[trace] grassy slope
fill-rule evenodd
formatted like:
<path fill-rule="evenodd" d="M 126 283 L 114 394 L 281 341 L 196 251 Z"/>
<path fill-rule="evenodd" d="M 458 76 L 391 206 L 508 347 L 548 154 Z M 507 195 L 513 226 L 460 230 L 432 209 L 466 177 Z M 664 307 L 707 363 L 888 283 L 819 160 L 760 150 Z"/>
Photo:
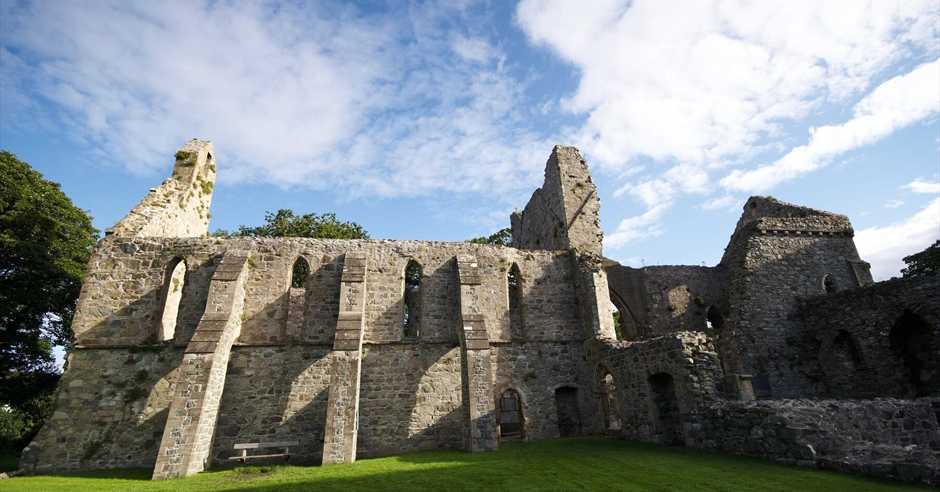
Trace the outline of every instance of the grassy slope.
<path fill-rule="evenodd" d="M 852 492 L 931 489 L 783 465 L 752 459 L 691 450 L 661 447 L 600 438 L 570 438 L 518 444 L 504 444 L 498 453 L 473 454 L 457 451 L 436 451 L 358 461 L 354 464 L 325 467 L 251 467 L 206 472 L 190 478 L 156 482 L 149 481 L 151 470 L 117 470 L 35 477 L 17 477 L 0 484 L 4 492 L 24 491 L 113 490 L 181 491 L 228 490 L 328 491 L 333 490 L 435 490 L 458 491 L 511 490 L 515 491 L 574 490 L 675 491 L 833 491 L 848 490 Z"/>

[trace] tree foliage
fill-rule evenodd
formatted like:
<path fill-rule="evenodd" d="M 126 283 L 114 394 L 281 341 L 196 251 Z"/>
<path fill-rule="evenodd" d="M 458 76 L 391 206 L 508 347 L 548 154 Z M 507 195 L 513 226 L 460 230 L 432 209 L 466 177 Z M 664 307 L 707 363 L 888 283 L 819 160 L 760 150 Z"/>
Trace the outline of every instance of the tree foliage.
<path fill-rule="evenodd" d="M 467 240 L 467 242 L 478 244 L 486 244 L 508 246 L 512 246 L 512 229 L 507 227 L 498 231 L 492 235 L 479 237 Z"/>
<path fill-rule="evenodd" d="M 52 345 L 67 345 L 71 337 L 70 327 L 91 247 L 96 243 L 98 236 L 87 213 L 73 205 L 56 183 L 48 181 L 11 153 L 4 151 L 0 153 L 0 405 L 25 414 L 20 416 L 23 421 L 40 422 L 58 378 L 52 354 Z"/>
<path fill-rule="evenodd" d="M 940 274 L 940 238 L 935 243 L 924 250 L 920 252 L 903 258 L 902 261 L 908 266 L 901 270 L 902 277 L 917 277 L 937 275 Z"/>
<path fill-rule="evenodd" d="M 255 227 L 239 226 L 238 230 L 230 234 L 223 230 L 214 231 L 213 236 L 287 237 L 303 237 L 333 239 L 369 239 L 368 234 L 361 225 L 354 222 L 340 222 L 336 217 L 335 213 L 325 213 L 321 215 L 314 213 L 309 213 L 302 215 L 295 215 L 291 209 L 281 209 L 276 213 L 266 212 L 264 225 Z"/>

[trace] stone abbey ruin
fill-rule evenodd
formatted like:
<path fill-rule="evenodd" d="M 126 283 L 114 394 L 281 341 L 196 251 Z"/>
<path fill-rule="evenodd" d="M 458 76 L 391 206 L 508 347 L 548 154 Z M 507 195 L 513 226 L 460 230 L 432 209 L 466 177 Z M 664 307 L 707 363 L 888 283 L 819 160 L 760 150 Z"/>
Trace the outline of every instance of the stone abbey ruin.
<path fill-rule="evenodd" d="M 236 444 L 297 441 L 290 451 L 294 460 L 330 464 L 370 457 L 441 448 L 494 452 L 506 440 L 528 441 L 575 435 L 600 435 L 754 456 L 777 461 L 940 485 L 940 277 L 899 279 L 873 284 L 867 263 L 858 257 L 848 217 L 759 197 L 749 198 L 719 265 L 630 268 L 602 257 L 598 196 L 585 162 L 574 147 L 555 147 L 547 163 L 544 183 L 521 212 L 512 215 L 513 247 L 449 242 L 288 238 L 206 237 L 215 166 L 211 143 L 192 140 L 178 153 L 173 175 L 143 199 L 94 249 L 73 323 L 75 342 L 60 386 L 55 412 L 22 456 L 21 473 L 152 466 L 154 479 L 186 476 L 230 461 Z M 615 333 L 611 304 L 622 314 L 622 341 Z"/>

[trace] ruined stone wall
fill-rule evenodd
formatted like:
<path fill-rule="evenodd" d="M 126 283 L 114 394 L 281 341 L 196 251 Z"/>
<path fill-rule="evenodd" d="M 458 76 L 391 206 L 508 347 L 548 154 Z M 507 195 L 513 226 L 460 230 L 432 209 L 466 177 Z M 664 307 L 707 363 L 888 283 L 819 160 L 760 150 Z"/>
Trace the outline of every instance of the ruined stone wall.
<path fill-rule="evenodd" d="M 804 301 L 801 316 L 805 329 L 805 335 L 818 349 L 818 355 L 828 393 L 834 397 L 869 398 L 877 396 L 912 397 L 932 395 L 940 397 L 940 277 L 899 279 L 878 283 L 872 286 L 817 297 Z"/>
<path fill-rule="evenodd" d="M 593 181 L 585 161 L 574 147 L 556 146 L 546 164 L 545 181 L 542 187 L 536 190 L 523 211 L 512 214 L 511 221 L 514 247 L 521 249 L 562 250 L 572 248 L 601 255 L 603 234 L 600 228 L 599 214 L 600 204 Z"/>
<path fill-rule="evenodd" d="M 193 139 L 177 152 L 172 176 L 150 192 L 129 214 L 110 229 L 106 230 L 106 234 L 121 237 L 199 237 L 207 234 L 210 216 L 209 211 L 216 174 L 213 145 L 209 142 Z"/>
<path fill-rule="evenodd" d="M 679 332 L 642 341 L 609 342 L 605 341 L 588 341 L 588 358 L 595 413 L 592 417 L 601 432 L 607 419 L 602 410 L 603 389 L 601 382 L 605 372 L 609 372 L 613 377 L 622 429 L 607 429 L 608 433 L 639 441 L 666 444 L 686 444 L 689 430 L 701 425 L 699 414 L 714 399 L 718 397 L 718 383 L 722 377 L 720 363 L 708 336 L 700 332 Z M 664 412 L 661 403 L 653 395 L 661 389 L 670 391 L 677 407 L 670 412 Z M 657 387 L 660 382 L 668 383 L 661 388 Z"/>
<path fill-rule="evenodd" d="M 859 258 L 852 239 L 853 229 L 845 216 L 794 206 L 766 198 L 752 197 L 748 202 L 720 265 L 729 271 L 729 312 L 719 346 L 726 373 L 745 373 L 768 378 L 774 397 L 825 395 L 825 389 L 820 380 L 821 375 L 815 352 L 798 346 L 800 327 L 795 315 L 800 300 L 825 293 L 826 278 L 840 290 L 851 289 L 871 282 L 865 264 Z"/>
<path fill-rule="evenodd" d="M 727 303 L 725 288 L 727 281 L 725 269 L 694 266 L 650 266 L 643 269 L 645 273 L 645 284 L 648 297 L 646 318 L 649 326 L 649 333 L 654 336 L 681 331 L 707 331 L 707 312 L 712 305 L 724 310 Z"/>
<path fill-rule="evenodd" d="M 874 400 L 811 400 L 807 399 L 747 402 L 717 400 L 701 411 L 700 425 L 693 426 L 689 434 L 690 445 L 698 448 L 745 455 L 787 463 L 830 469 L 864 475 L 940 485 L 940 433 L 938 429 L 937 415 L 940 410 L 940 400 L 933 398 L 914 400 L 878 399 Z"/>
<path fill-rule="evenodd" d="M 74 350 L 68 357 L 68 367 L 60 383 L 54 413 L 22 455 L 20 469 L 29 472 L 44 473 L 85 469 L 101 469 L 154 466 L 172 398 L 171 386 L 176 379 L 183 356 L 182 351 L 163 345 L 142 345 L 130 348 Z"/>

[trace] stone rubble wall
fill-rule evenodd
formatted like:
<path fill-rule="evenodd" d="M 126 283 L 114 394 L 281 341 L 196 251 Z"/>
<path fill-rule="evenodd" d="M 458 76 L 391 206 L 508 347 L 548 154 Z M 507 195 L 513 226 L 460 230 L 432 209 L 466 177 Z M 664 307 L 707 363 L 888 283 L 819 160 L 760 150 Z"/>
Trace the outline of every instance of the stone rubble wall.
<path fill-rule="evenodd" d="M 601 230 L 599 217 L 600 201 L 597 195 L 596 188 L 586 163 L 575 147 L 556 146 L 546 164 L 544 185 L 535 191 L 523 211 L 512 214 L 511 223 L 514 247 L 522 249 L 556 250 L 577 249 L 581 251 L 601 255 L 603 234 Z"/>
<path fill-rule="evenodd" d="M 936 416 L 940 413 L 940 398 L 912 400 L 881 399 L 869 400 L 773 400 L 744 402 L 717 400 L 703 410 L 701 424 L 689 434 L 690 445 L 698 448 L 751 456 L 785 463 L 829 469 L 876 477 L 940 485 L 940 433 Z"/>
<path fill-rule="evenodd" d="M 594 401 L 601 402 L 601 380 L 605 369 L 613 376 L 622 424 L 622 429 L 607 433 L 642 442 L 662 443 L 665 422 L 657 422 L 657 409 L 651 397 L 650 376 L 663 373 L 672 377 L 679 408 L 679 424 L 686 435 L 680 438 L 687 443 L 689 431 L 702 425 L 701 414 L 714 398 L 718 397 L 718 385 L 721 378 L 720 363 L 708 335 L 700 332 L 679 332 L 646 340 L 615 342 L 595 340 L 587 341 L 590 381 Z M 598 403 L 592 420 L 603 426 L 605 418 Z"/>
<path fill-rule="evenodd" d="M 210 142 L 193 139 L 177 152 L 172 176 L 150 192 L 129 214 L 110 229 L 106 230 L 106 235 L 113 235 L 119 237 L 201 237 L 207 235 L 210 216 L 209 210 L 216 176 L 216 172 L 213 146 Z"/>
<path fill-rule="evenodd" d="M 833 397 L 848 398 L 940 396 L 940 276 L 918 278 L 897 279 L 862 288 L 820 296 L 804 301 L 800 310 L 806 338 L 818 347 L 819 359 L 828 393 Z M 909 369 L 905 366 L 904 353 L 897 347 L 892 347 L 891 331 L 906 313 L 911 313 L 925 322 L 928 332 L 924 338 L 912 341 L 921 358 L 920 383 L 912 383 Z M 848 343 L 854 343 L 860 361 L 853 360 Z"/>

